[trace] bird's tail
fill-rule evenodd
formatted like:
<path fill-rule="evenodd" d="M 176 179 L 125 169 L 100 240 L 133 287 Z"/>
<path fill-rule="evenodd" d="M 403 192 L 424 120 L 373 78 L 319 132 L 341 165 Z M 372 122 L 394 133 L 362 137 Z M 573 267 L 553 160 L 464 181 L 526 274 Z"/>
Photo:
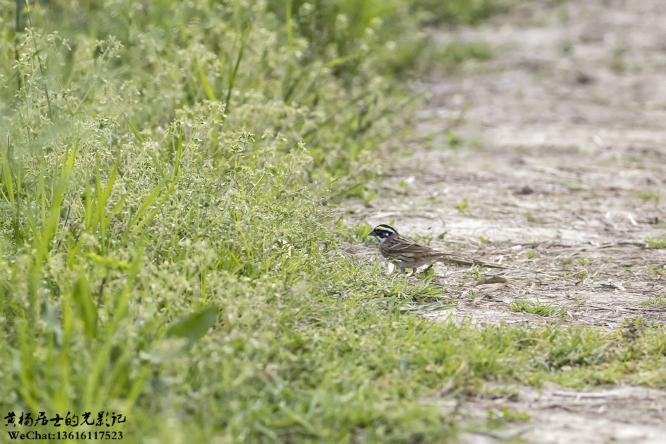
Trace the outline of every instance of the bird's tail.
<path fill-rule="evenodd" d="M 438 260 L 442 262 L 447 262 L 461 265 L 474 266 L 472 265 L 482 266 L 490 268 L 507 269 L 508 267 L 501 265 L 478 260 L 466 258 L 446 253 L 442 253 Z"/>

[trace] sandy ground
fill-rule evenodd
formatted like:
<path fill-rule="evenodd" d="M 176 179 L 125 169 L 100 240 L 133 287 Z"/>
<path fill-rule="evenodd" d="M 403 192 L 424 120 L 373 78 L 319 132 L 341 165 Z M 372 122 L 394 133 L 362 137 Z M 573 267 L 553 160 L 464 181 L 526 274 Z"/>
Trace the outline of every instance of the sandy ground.
<path fill-rule="evenodd" d="M 349 203 L 350 223 L 390 223 L 403 234 L 418 238 L 442 250 L 507 265 L 504 284 L 474 285 L 478 278 L 470 269 L 437 265 L 435 278 L 450 303 L 423 310 L 425 316 L 440 319 L 451 317 L 481 323 L 535 324 L 540 323 L 583 324 L 613 329 L 638 316 L 649 322 L 666 323 L 666 250 L 646 248 L 645 240 L 666 236 L 666 0 L 610 0 L 532 1 L 508 16 L 499 17 L 479 28 L 435 31 L 435 38 L 442 44 L 454 40 L 488 43 L 493 50 L 493 60 L 480 64 L 470 63 L 454 73 L 438 73 L 418 86 L 432 97 L 428 105 L 418 116 L 417 140 L 410 147 L 412 156 L 396 159 L 396 165 L 375 185 L 379 197 L 370 203 Z M 539 393 L 523 387 L 512 400 L 476 400 L 469 404 L 470 411 L 494 409 L 497 403 L 528 411 L 534 420 L 512 431 L 529 442 L 666 442 L 666 397 L 663 392 L 634 387 L 615 387 L 596 396 L 563 395 L 557 388 Z M 548 316 L 513 311 L 512 303 L 523 300 L 556 309 Z M 497 436 L 468 435 L 471 442 L 496 442 Z"/>

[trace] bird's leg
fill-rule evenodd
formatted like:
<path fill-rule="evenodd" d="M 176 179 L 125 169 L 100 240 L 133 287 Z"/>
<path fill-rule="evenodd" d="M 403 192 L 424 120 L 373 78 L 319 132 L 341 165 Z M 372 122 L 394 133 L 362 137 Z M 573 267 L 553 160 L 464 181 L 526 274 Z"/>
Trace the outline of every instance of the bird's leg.
<path fill-rule="evenodd" d="M 399 272 L 400 274 L 404 274 L 405 272 L 405 267 L 399 267 Z"/>

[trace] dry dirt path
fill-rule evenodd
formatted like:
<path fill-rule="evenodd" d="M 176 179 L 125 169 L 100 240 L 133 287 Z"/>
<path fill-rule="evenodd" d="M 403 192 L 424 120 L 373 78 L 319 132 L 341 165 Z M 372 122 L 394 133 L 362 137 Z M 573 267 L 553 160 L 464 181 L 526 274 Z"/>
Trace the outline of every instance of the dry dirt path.
<path fill-rule="evenodd" d="M 466 68 L 454 74 L 443 75 L 421 86 L 433 96 L 429 106 L 420 114 L 418 133 L 429 137 L 413 144 L 409 158 L 400 158 L 377 185 L 379 197 L 368 204 L 350 204 L 351 220 L 372 223 L 393 223 L 403 234 L 420 236 L 438 248 L 513 266 L 516 270 L 506 272 L 507 284 L 475 287 L 467 270 L 438 267 L 437 272 L 450 295 L 460 302 L 451 313 L 483 322 L 542 322 L 543 317 L 512 312 L 509 303 L 522 299 L 559 308 L 567 321 L 615 328 L 627 317 L 640 317 L 666 323 L 666 250 L 645 248 L 644 240 L 666 236 L 666 2 L 659 0 L 611 1 L 591 0 L 564 2 L 531 2 L 530 8 L 480 28 L 441 32 L 436 37 L 439 41 L 464 40 L 489 43 L 493 49 L 494 61 Z M 455 149 L 449 146 L 452 132 L 463 141 Z"/>
<path fill-rule="evenodd" d="M 550 1 L 540 0 L 478 28 L 436 32 L 436 39 L 443 44 L 450 41 L 486 42 L 492 47 L 493 61 L 467 66 L 453 74 L 436 75 L 420 86 L 432 96 L 429 106 L 419 114 L 418 135 L 429 135 L 412 144 L 410 157 L 397 159 L 395 167 L 376 185 L 379 197 L 368 204 L 351 205 L 351 219 L 356 222 L 391 223 L 405 234 L 419 236 L 440 249 L 510 265 L 505 284 L 476 286 L 471 270 L 437 266 L 435 277 L 454 306 L 427 310 L 426 316 L 531 325 L 549 322 L 616 328 L 631 317 L 659 323 L 666 323 L 666 250 L 645 248 L 645 240 L 666 236 L 666 0 L 608 0 Z M 666 398 L 663 392 L 624 387 L 590 398 L 558 394 L 557 388 L 537 394 L 525 388 L 515 400 L 478 400 L 471 408 L 486 409 L 499 402 L 529 411 L 534 420 L 518 435 L 535 442 L 666 442 Z M 515 301 L 527 301 L 524 307 L 550 307 L 548 317 L 521 311 Z M 474 440 L 494 442 L 492 437 L 475 435 Z M 449 145 L 459 137 L 460 142 L 454 150 Z"/>

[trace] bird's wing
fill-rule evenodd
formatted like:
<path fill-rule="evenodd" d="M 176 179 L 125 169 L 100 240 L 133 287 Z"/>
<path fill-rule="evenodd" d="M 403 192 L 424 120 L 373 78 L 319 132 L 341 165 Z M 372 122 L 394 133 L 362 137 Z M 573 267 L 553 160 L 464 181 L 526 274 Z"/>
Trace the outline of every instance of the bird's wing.
<path fill-rule="evenodd" d="M 429 247 L 418 243 L 409 239 L 405 238 L 401 238 L 400 241 L 387 245 L 388 249 L 392 252 L 397 253 L 403 253 L 407 252 L 413 255 L 426 256 L 439 256 L 444 254 Z"/>

